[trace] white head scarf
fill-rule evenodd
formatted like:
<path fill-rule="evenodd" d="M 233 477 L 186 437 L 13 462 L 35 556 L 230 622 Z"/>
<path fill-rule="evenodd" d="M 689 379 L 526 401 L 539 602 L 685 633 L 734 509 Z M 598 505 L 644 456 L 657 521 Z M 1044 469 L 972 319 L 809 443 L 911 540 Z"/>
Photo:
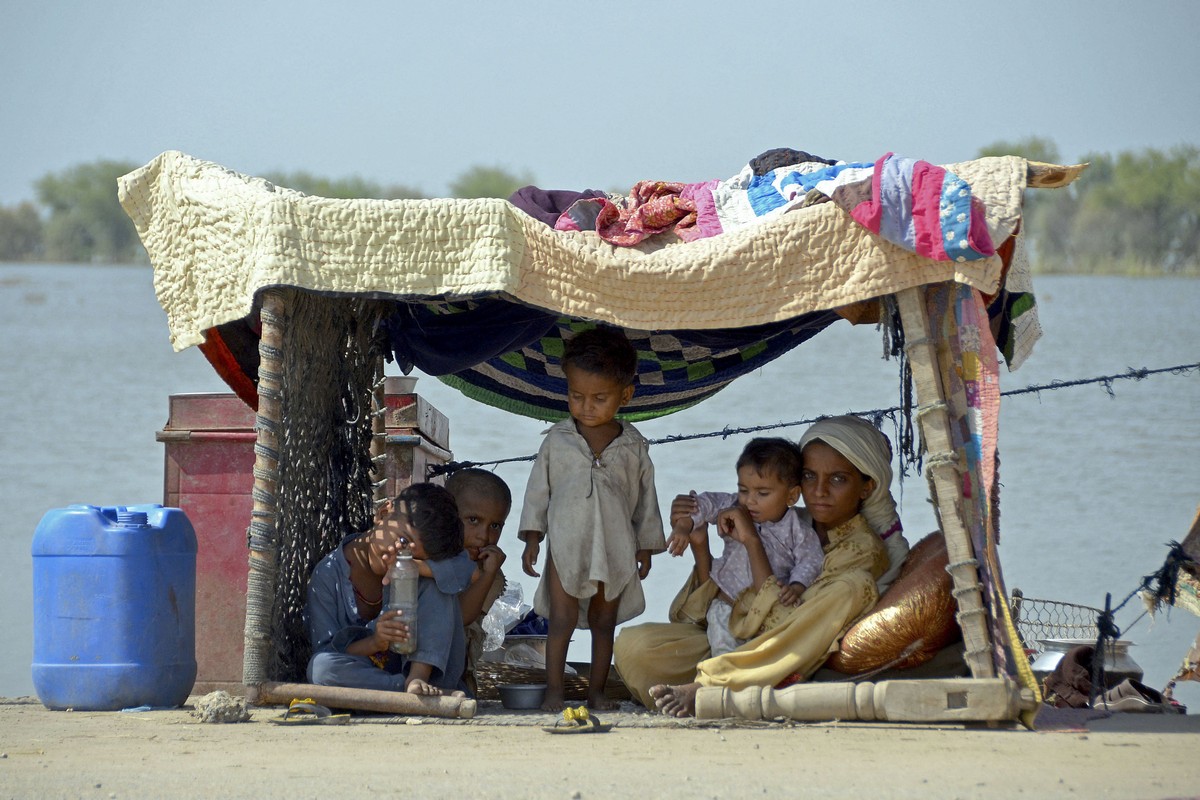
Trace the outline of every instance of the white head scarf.
<path fill-rule="evenodd" d="M 869 526 L 882 538 L 898 528 L 899 518 L 890 488 L 893 475 L 891 465 L 892 450 L 888 438 L 863 418 L 848 415 L 823 419 L 813 424 L 800 438 L 799 445 L 802 450 L 811 441 L 823 441 L 846 458 L 861 472 L 874 480 L 875 488 L 863 503 L 861 511 Z"/>

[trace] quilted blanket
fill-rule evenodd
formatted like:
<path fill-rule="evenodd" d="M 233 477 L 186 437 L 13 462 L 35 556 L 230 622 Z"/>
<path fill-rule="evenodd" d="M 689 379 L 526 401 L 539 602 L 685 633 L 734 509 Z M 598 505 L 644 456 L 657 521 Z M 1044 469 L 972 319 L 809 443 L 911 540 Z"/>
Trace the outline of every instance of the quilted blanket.
<path fill-rule="evenodd" d="M 170 150 L 119 180 L 119 196 L 151 258 L 157 296 L 167 315 L 171 341 L 177 350 L 201 343 L 207 330 L 250 314 L 257 291 L 278 285 L 338 294 L 369 293 L 378 297 L 459 299 L 502 295 L 556 314 L 642 330 L 735 328 L 779 322 L 929 283 L 954 280 L 993 295 L 1000 286 L 1001 260 L 982 249 L 974 260 L 935 260 L 888 241 L 882 218 L 877 232 L 857 222 L 835 203 L 820 203 L 771 216 L 760 223 L 694 241 L 647 241 L 634 248 L 613 246 L 594 233 L 562 234 L 523 213 L 504 200 L 341 200 L 309 196 Z M 1007 240 L 1019 223 L 1028 162 L 1016 156 L 967 161 L 945 168 L 970 186 L 983 218 L 970 218 L 978 242 Z"/>

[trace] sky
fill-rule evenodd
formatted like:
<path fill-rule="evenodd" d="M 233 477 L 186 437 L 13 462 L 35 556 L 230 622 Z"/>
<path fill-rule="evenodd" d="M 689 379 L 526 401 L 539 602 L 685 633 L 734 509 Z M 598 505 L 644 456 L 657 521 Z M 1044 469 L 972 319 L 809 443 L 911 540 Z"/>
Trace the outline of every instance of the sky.
<path fill-rule="evenodd" d="M 642 179 L 694 181 L 729 177 L 763 150 L 787 146 L 842 160 L 872 160 L 889 151 L 942 164 L 975 157 L 982 147 L 1036 135 L 1054 141 L 1064 162 L 1089 154 L 1200 143 L 1200 3 L 1027 0 L 895 3 L 885 0 L 814 2 L 522 2 L 229 2 L 0 0 L 0 206 L 36 199 L 37 178 L 102 158 L 142 165 L 164 150 L 179 150 L 248 175 L 303 170 L 328 178 L 356 177 L 445 197 L 453 180 L 472 166 L 498 167 L 530 177 L 541 188 L 623 189 Z"/>

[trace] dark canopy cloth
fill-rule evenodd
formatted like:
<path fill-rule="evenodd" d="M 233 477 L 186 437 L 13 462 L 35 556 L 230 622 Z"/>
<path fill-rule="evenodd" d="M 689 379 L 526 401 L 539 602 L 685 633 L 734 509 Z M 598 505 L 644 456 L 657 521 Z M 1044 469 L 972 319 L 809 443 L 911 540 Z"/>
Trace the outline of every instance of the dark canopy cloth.
<path fill-rule="evenodd" d="M 415 368 L 436 377 L 475 400 L 517 414 L 545 420 L 562 420 L 567 414 L 565 379 L 559 362 L 567 339 L 594 324 L 584 320 L 562 317 L 501 299 L 456 302 L 398 302 L 384 324 L 393 359 L 406 375 Z M 624 329 L 639 356 L 634 399 L 623 409 L 622 418 L 635 421 L 667 415 L 707 399 L 740 376 L 757 369 L 820 332 L 840 317 L 834 311 L 819 311 L 779 323 L 728 330 L 643 331 Z M 246 403 L 255 406 L 258 357 L 256 328 L 243 319 L 216 328 L 201 349 L 216 371 Z"/>
<path fill-rule="evenodd" d="M 197 343 L 222 378 L 246 403 L 256 406 L 259 293 L 280 285 L 324 295 L 384 300 L 393 304 L 383 323 L 391 355 L 404 373 L 419 368 L 479 401 L 522 415 L 553 421 L 566 415 L 565 383 L 559 363 L 565 341 L 585 327 L 600 324 L 622 328 L 639 354 L 635 397 L 623 416 L 634 421 L 661 416 L 693 405 L 814 336 L 838 318 L 837 310 L 915 286 L 949 280 L 974 286 L 990 298 L 1002 295 L 1006 261 L 989 244 L 1008 240 L 1017 229 L 1028 162 L 1014 157 L 979 160 L 943 168 L 888 155 L 876 162 L 831 166 L 819 159 L 797 169 L 759 163 L 728 180 L 704 183 L 705 225 L 722 225 L 721 234 L 684 242 L 668 230 L 632 247 L 617 247 L 589 231 L 557 232 L 548 223 L 573 203 L 603 196 L 601 192 L 544 191 L 530 186 L 505 200 L 336 200 L 305 195 L 170 151 L 120 180 L 119 194 L 148 251 L 176 350 Z M 949 243 L 955 229 L 973 245 L 951 258 L 934 257 L 939 234 Z M 966 211 L 953 222 L 949 202 Z M 999 302 L 998 313 L 1011 313 L 1015 304 Z"/>

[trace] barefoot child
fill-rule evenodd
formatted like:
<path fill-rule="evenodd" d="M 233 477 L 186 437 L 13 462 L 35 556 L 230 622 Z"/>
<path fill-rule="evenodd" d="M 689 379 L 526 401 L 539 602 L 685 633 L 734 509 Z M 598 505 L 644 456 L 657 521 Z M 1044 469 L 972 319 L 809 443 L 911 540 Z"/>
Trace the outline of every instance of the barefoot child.
<path fill-rule="evenodd" d="M 453 498 L 446 489 L 428 483 L 411 485 L 380 509 L 372 529 L 349 536 L 316 566 L 310 578 L 306 617 L 313 653 L 308 666 L 309 682 L 322 685 L 402 691 L 429 696 L 461 691 L 466 649 L 459 595 L 469 585 L 475 566 L 463 548 L 463 530 Z M 418 592 L 417 649 L 410 656 L 399 655 L 388 649 L 391 643 L 408 639 L 408 627 L 396 611 L 381 613 L 387 589 L 384 580 L 399 548 L 407 542 L 421 570 Z"/>
<path fill-rule="evenodd" d="M 814 529 L 793 506 L 801 494 L 801 449 L 783 438 L 755 438 L 748 443 L 737 461 L 737 494 L 710 492 L 678 496 L 672 504 L 672 531 L 667 550 L 677 557 L 690 545 L 696 560 L 694 603 L 707 603 L 705 614 L 711 654 L 715 657 L 734 650 L 747 640 L 730 632 L 730 620 L 735 602 L 748 588 L 757 591 L 767 579 L 774 579 L 780 587 L 779 602 L 786 606 L 797 606 L 804 591 L 817 578 L 823 563 L 822 547 Z M 714 560 L 709 549 L 707 523 L 718 522 L 718 533 L 725 541 L 723 553 Z"/>
<path fill-rule="evenodd" d="M 563 707 L 565 659 L 571 633 L 576 627 L 591 629 L 592 645 L 587 705 L 601 709 L 615 706 L 605 695 L 616 625 L 641 613 L 646 606 L 641 583 L 649 572 L 651 554 L 663 551 L 665 543 L 646 440 L 632 425 L 613 419 L 620 408 L 632 398 L 638 356 L 626 338 L 617 330 L 598 328 L 577 334 L 567 344 L 562 359 L 571 416 L 550 428 L 537 456 L 525 493 L 518 537 L 524 541 L 523 568 L 530 576 L 541 577 L 534 568 L 543 538 L 547 544 L 546 570 L 534 596 L 534 610 L 550 619 L 546 655 L 547 689 L 542 709 L 555 712 Z"/>
<path fill-rule="evenodd" d="M 485 635 L 482 625 L 482 619 L 505 588 L 506 583 L 501 567 L 506 557 L 498 545 L 503 526 L 511 509 L 511 493 L 509 487 L 498 475 L 482 469 L 468 468 L 453 473 L 446 481 L 446 487 L 455 498 L 464 531 L 464 547 L 476 566 L 470 586 L 459 596 L 467 642 L 467 659 L 464 680 L 472 693 L 477 693 L 475 666 L 482 654 Z"/>

